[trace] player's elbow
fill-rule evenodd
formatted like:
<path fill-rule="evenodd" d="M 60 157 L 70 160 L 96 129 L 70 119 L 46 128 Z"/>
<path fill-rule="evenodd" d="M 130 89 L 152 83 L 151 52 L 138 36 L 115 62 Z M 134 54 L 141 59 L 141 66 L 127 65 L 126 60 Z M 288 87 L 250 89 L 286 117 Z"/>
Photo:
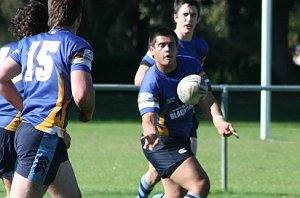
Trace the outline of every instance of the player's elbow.
<path fill-rule="evenodd" d="M 75 104 L 77 105 L 80 110 L 79 113 L 80 113 L 79 117 L 81 121 L 86 122 L 92 119 L 95 106 L 95 95 L 94 91 L 89 91 L 91 92 L 82 92 L 74 94 L 73 96 Z"/>

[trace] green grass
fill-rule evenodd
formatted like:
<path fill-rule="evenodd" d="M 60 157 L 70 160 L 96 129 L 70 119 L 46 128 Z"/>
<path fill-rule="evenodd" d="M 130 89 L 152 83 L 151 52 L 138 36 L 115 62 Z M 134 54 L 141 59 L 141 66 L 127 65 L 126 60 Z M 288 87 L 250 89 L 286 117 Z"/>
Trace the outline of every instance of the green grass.
<path fill-rule="evenodd" d="M 259 140 L 259 126 L 257 122 L 236 122 L 234 123 L 241 136 L 240 139 L 230 138 L 228 141 L 228 191 L 224 192 L 221 188 L 221 153 L 220 138 L 210 122 L 205 121 L 200 128 L 199 133 L 199 139 L 198 158 L 210 177 L 211 181 L 211 190 L 210 197 L 221 198 L 227 197 L 266 198 L 292 198 L 300 197 L 300 168 L 299 170 L 300 159 L 298 155 L 300 148 L 300 136 L 298 123 L 271 123 L 271 139 L 267 141 L 263 141 Z M 89 198 L 131 198 L 135 197 L 141 175 L 147 170 L 147 163 L 142 153 L 139 142 L 139 138 L 141 127 L 140 122 L 126 121 L 95 121 L 87 124 L 83 124 L 76 122 L 69 123 L 69 131 L 72 136 L 72 144 L 69 153 L 83 196 Z M 153 193 L 162 192 L 161 184 L 158 184 Z M 1 186 L 0 193 L 0 197 L 4 197 L 4 190 Z"/>
<path fill-rule="evenodd" d="M 280 106 L 280 100 L 275 100 L 275 120 L 271 124 L 271 138 L 266 141 L 260 141 L 259 114 L 257 118 L 257 103 L 254 109 L 244 104 L 247 97 L 236 97 L 236 95 L 230 95 L 232 101 L 229 105 L 230 111 L 229 116 L 240 135 L 240 139 L 228 138 L 228 191 L 221 190 L 221 139 L 210 121 L 204 120 L 198 130 L 198 152 L 197 157 L 211 179 L 211 189 L 210 198 L 293 198 L 300 197 L 300 159 L 299 155 L 300 145 L 300 135 L 299 108 L 286 108 L 286 103 Z M 135 95 L 130 95 L 125 97 L 121 95 L 107 98 L 103 96 L 97 103 L 96 119 L 89 123 L 84 124 L 74 121 L 75 114 L 72 113 L 68 129 L 72 137 L 72 143 L 69 152 L 69 156 L 77 177 L 84 198 L 135 198 L 140 179 L 147 169 L 147 162 L 142 153 L 139 140 L 141 129 L 141 124 L 138 118 Z M 160 182 L 155 188 L 152 195 L 163 191 Z M 2 184 L 0 190 L 0 197 L 6 196 Z M 112 104 L 113 110 L 108 107 Z"/>

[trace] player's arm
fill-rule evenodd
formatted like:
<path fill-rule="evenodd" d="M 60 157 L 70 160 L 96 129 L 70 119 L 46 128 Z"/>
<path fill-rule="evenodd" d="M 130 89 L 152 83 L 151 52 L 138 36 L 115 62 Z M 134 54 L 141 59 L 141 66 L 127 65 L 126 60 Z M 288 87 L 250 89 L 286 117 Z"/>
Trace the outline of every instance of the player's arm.
<path fill-rule="evenodd" d="M 137 86 L 141 86 L 142 81 L 146 73 L 151 66 L 155 63 L 154 59 L 150 53 L 148 52 L 150 51 L 148 51 L 141 61 L 138 69 L 135 76 L 134 81 L 134 85 Z"/>
<path fill-rule="evenodd" d="M 95 106 L 95 91 L 94 91 L 92 78 L 90 73 L 85 71 L 80 70 L 76 70 L 71 72 L 71 87 L 74 100 L 74 101 L 79 108 L 79 120 L 83 122 L 86 122 L 91 120 L 92 118 Z"/>
<path fill-rule="evenodd" d="M 136 86 L 140 86 L 142 81 L 144 77 L 144 76 L 148 70 L 149 68 L 150 67 L 144 64 L 141 64 L 138 69 L 135 75 L 134 81 L 134 85 Z"/>
<path fill-rule="evenodd" d="M 71 144 L 71 137 L 67 131 L 65 131 L 63 135 L 63 139 L 67 149 L 69 149 Z"/>
<path fill-rule="evenodd" d="M 217 101 L 213 95 L 211 91 L 209 91 L 207 97 L 202 101 L 202 105 L 206 108 L 207 108 L 207 111 L 210 111 L 211 115 L 214 125 L 217 129 L 219 134 L 225 136 L 236 135 L 234 136 L 238 137 L 238 134 L 235 130 L 230 122 L 225 121 L 220 107 Z"/>
<path fill-rule="evenodd" d="M 142 120 L 143 136 L 140 138 L 145 140 L 144 149 L 147 149 L 152 150 L 158 143 L 158 132 L 156 128 L 156 117 L 158 116 L 157 113 L 153 112 L 149 112 L 142 115 Z"/>
<path fill-rule="evenodd" d="M 9 57 L 5 59 L 5 61 L 1 64 L 0 71 L 0 95 L 4 98 L 16 108 L 17 110 L 22 111 L 23 109 L 23 99 L 17 90 L 11 79 L 21 73 L 21 67 L 10 57 Z"/>
<path fill-rule="evenodd" d="M 197 152 L 197 138 L 195 137 L 190 137 L 190 139 L 191 149 L 194 154 L 195 156 Z"/>

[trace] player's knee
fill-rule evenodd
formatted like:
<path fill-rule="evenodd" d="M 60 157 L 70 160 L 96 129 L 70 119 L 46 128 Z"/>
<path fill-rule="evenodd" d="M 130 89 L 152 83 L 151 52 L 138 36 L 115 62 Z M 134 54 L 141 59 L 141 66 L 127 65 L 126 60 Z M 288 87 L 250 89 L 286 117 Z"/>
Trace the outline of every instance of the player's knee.
<path fill-rule="evenodd" d="M 188 187 L 188 192 L 190 192 L 190 193 L 198 195 L 198 193 L 201 197 L 207 197 L 208 193 L 209 195 L 210 187 L 210 182 L 208 177 L 204 178 L 198 180 L 191 185 L 189 189 Z"/>
<path fill-rule="evenodd" d="M 206 178 L 204 178 L 198 181 L 197 184 L 198 189 L 200 194 L 201 194 L 201 197 L 206 197 L 208 194 L 210 190 L 210 182 L 208 177 Z"/>
<path fill-rule="evenodd" d="M 159 182 L 161 178 L 160 177 L 156 171 L 151 171 L 150 170 L 149 175 L 148 179 L 149 177 L 148 184 L 150 185 L 154 185 Z"/>

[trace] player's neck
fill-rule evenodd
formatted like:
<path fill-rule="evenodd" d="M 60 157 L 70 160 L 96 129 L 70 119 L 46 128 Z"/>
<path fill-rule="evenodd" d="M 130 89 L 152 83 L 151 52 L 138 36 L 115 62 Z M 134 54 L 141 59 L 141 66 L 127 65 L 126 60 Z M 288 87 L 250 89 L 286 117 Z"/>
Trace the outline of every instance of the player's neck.
<path fill-rule="evenodd" d="M 175 32 L 178 38 L 179 39 L 183 41 L 191 41 L 193 36 L 193 32 L 184 32 L 180 31 L 177 29 L 175 29 Z"/>
<path fill-rule="evenodd" d="M 168 65 L 164 65 L 156 63 L 158 70 L 163 73 L 168 74 L 169 74 L 176 70 L 177 66 L 177 62 L 175 60 L 175 62 Z"/>
<path fill-rule="evenodd" d="M 68 26 L 56 26 L 52 28 L 55 29 L 60 29 L 69 31 L 75 34 L 76 34 L 76 31 Z"/>
<path fill-rule="evenodd" d="M 78 29 L 78 26 L 75 22 L 72 26 L 58 25 L 57 25 L 52 28 L 63 29 L 68 30 L 69 31 L 75 34 L 76 34 Z"/>

